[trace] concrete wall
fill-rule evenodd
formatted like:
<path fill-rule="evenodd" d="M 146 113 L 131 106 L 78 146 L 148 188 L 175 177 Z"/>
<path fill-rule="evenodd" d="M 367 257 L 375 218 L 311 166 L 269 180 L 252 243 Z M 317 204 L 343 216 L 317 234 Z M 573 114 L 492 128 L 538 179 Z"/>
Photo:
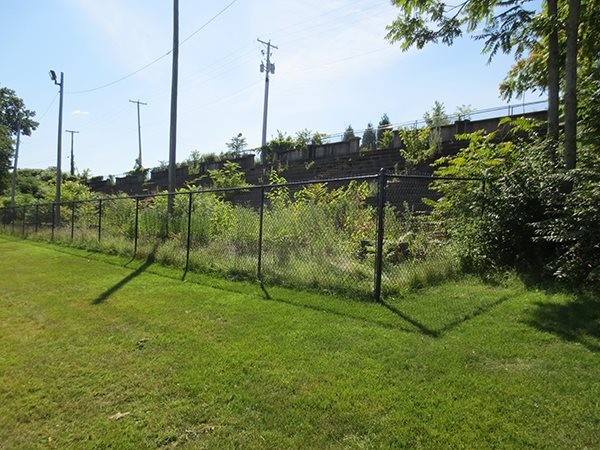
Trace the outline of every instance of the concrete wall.
<path fill-rule="evenodd" d="M 251 154 L 232 160 L 241 166 L 246 175 L 247 181 L 252 184 L 267 184 L 269 172 L 274 168 L 281 170 L 288 181 L 334 178 L 361 175 L 375 174 L 382 168 L 392 171 L 405 169 L 405 163 L 398 150 L 403 147 L 398 131 L 394 131 L 393 149 L 360 152 L 360 138 L 356 137 L 347 141 L 324 144 L 316 146 L 310 145 L 306 152 L 294 150 L 275 155 L 273 163 L 263 164 L 255 164 L 255 155 Z M 125 192 L 130 194 L 165 191 L 168 186 L 168 170 L 153 170 L 149 180 L 140 179 L 137 175 L 117 178 L 114 186 L 102 177 L 95 177 L 88 183 L 93 191 L 109 194 L 117 192 Z M 483 130 L 490 132 L 497 130 L 501 119 L 497 117 L 475 121 L 468 120 L 458 121 L 453 124 L 441 127 L 442 145 L 442 155 L 451 155 L 466 146 L 467 142 L 455 140 L 455 135 Z M 207 171 L 222 169 L 224 161 L 201 165 L 199 173 L 189 173 L 187 166 L 178 167 L 176 176 L 177 188 L 190 184 L 208 186 L 210 182 Z M 541 111 L 512 117 L 526 117 L 545 121 L 548 113 Z M 427 163 L 411 169 L 412 173 L 428 174 L 432 171 Z"/>

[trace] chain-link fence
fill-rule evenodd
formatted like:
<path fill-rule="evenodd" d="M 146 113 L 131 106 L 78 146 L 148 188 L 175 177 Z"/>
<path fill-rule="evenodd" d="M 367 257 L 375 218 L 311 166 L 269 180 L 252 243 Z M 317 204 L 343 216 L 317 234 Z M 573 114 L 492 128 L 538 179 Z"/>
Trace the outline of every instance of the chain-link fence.
<path fill-rule="evenodd" d="M 233 279 L 258 279 L 263 286 L 281 285 L 380 298 L 445 277 L 457 267 L 443 215 L 432 213 L 432 205 L 439 196 L 431 183 L 473 183 L 481 185 L 480 180 L 398 175 L 390 175 L 382 172 L 378 175 L 232 188 L 97 199 L 56 204 L 36 204 L 0 209 L 3 233 L 48 240 L 98 251 L 151 260 L 193 271 L 221 275 Z"/>

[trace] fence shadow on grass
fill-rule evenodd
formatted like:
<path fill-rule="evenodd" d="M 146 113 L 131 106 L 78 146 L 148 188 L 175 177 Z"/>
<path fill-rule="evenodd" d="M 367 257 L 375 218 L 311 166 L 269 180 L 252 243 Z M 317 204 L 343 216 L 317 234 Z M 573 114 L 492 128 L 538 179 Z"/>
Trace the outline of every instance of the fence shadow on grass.
<path fill-rule="evenodd" d="M 284 298 L 280 295 L 272 294 L 274 295 L 269 295 L 268 300 L 288 305 L 294 307 L 332 315 L 339 317 L 362 322 L 389 329 L 395 329 L 413 333 L 416 331 L 412 328 L 403 326 L 397 323 L 388 322 L 374 318 L 365 317 L 365 315 L 353 314 L 338 310 L 332 307 L 328 307 L 320 305 L 312 305 L 301 301 L 297 301 L 291 298 Z"/>
<path fill-rule="evenodd" d="M 112 295 L 131 281 L 137 277 L 141 274 L 154 262 L 153 258 L 148 258 L 140 267 L 124 278 L 116 284 L 102 293 L 96 298 L 92 302 L 92 304 L 100 304 L 104 302 Z"/>
<path fill-rule="evenodd" d="M 446 333 L 475 318 L 488 312 L 497 306 L 509 300 L 511 296 L 503 296 L 493 302 L 485 303 L 469 311 L 462 312 L 458 315 L 448 317 L 437 327 L 427 325 L 423 320 L 419 320 L 414 314 L 412 316 L 402 310 L 398 307 L 384 302 L 381 303 L 384 307 L 405 321 L 409 323 L 421 333 L 428 336 L 436 338 L 441 338 Z"/>
<path fill-rule="evenodd" d="M 566 341 L 579 343 L 592 352 L 600 352 L 600 301 L 598 294 L 587 293 L 578 295 L 576 299 L 565 303 L 535 302 L 535 307 L 527 323 L 541 331 L 552 333 Z"/>
<path fill-rule="evenodd" d="M 100 304 L 104 302 L 112 295 L 138 276 L 145 272 L 147 268 L 153 264 L 155 260 L 155 253 L 158 247 L 158 243 L 155 245 L 143 264 L 116 284 L 105 291 L 92 301 L 92 304 Z M 125 266 L 125 267 L 133 261 L 133 258 Z"/>
<path fill-rule="evenodd" d="M 488 312 L 497 306 L 506 302 L 511 299 L 511 296 L 502 296 L 497 300 L 483 305 L 455 320 L 451 321 L 439 329 L 438 332 L 441 335 L 457 327 L 466 322 L 476 318 Z"/>
<path fill-rule="evenodd" d="M 415 328 L 421 333 L 428 336 L 436 338 L 440 337 L 440 333 L 434 330 L 429 328 L 417 320 L 411 317 L 402 311 L 398 308 L 385 302 L 381 302 L 381 305 L 394 314 L 410 324 Z"/>

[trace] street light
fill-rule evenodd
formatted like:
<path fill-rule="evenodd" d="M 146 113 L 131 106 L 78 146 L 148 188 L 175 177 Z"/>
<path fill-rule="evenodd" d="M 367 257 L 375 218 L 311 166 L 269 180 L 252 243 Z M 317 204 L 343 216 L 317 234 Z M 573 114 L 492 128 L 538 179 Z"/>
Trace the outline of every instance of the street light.
<path fill-rule="evenodd" d="M 55 206 L 55 215 L 53 219 L 55 226 L 59 224 L 60 220 L 61 185 L 61 164 L 62 142 L 62 127 L 63 105 L 64 81 L 64 73 L 60 72 L 60 83 L 57 79 L 57 75 L 54 70 L 50 70 L 49 73 L 51 80 L 60 87 L 59 113 L 58 126 L 57 151 L 56 185 Z"/>

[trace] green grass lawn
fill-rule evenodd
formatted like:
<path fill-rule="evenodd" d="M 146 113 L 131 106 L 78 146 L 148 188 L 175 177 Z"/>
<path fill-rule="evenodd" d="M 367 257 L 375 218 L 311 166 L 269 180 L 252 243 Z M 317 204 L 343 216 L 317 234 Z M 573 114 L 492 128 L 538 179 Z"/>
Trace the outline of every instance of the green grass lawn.
<path fill-rule="evenodd" d="M 191 275 L 182 283 L 180 272 L 143 262 L 126 263 L 117 258 L 0 237 L 0 448 L 232 448 L 376 448 L 385 447 L 436 448 L 540 447 L 557 448 L 600 448 L 600 301 L 591 295 L 556 293 L 528 288 L 513 278 L 494 285 L 470 278 L 430 287 L 381 304 L 273 288 L 268 300 L 258 286 Z"/>

